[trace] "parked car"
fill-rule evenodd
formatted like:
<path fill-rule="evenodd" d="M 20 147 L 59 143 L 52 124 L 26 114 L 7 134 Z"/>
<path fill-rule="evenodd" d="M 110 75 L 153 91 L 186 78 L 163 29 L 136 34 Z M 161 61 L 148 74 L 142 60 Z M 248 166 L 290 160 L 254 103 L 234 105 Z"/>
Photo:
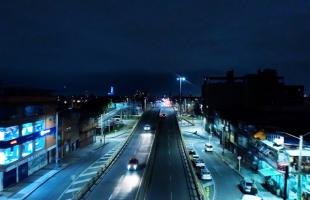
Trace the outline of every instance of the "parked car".
<path fill-rule="evenodd" d="M 200 168 L 202 169 L 198 170 L 198 177 L 202 180 L 212 180 L 212 177 L 210 171 L 206 168 Z"/>
<path fill-rule="evenodd" d="M 257 193 L 257 189 L 255 187 L 254 181 L 247 178 L 243 178 L 240 183 L 240 188 L 243 193 L 251 194 L 255 194 Z"/>
<path fill-rule="evenodd" d="M 195 159 L 199 159 L 199 158 L 198 154 L 195 153 L 195 154 L 190 155 L 190 159 L 193 161 L 197 160 Z"/>
<path fill-rule="evenodd" d="M 192 148 L 188 148 L 188 151 L 189 155 L 193 155 L 196 154 L 195 150 Z"/>
<path fill-rule="evenodd" d="M 201 159 L 195 159 L 194 164 L 195 167 L 205 167 L 205 164 L 203 160 Z"/>

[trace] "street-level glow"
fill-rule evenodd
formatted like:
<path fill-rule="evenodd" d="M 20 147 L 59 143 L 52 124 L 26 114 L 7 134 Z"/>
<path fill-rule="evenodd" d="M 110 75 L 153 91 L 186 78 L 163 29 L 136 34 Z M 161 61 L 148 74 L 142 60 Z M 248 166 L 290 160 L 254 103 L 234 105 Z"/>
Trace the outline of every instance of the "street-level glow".
<path fill-rule="evenodd" d="M 162 107 L 171 107 L 172 105 L 172 104 L 169 98 L 163 98 L 162 101 Z"/>
<path fill-rule="evenodd" d="M 110 199 L 119 199 L 120 196 L 124 197 L 125 196 L 126 196 L 134 189 L 138 186 L 141 180 L 138 174 L 134 172 L 128 172 L 127 174 L 120 177 L 118 181 L 117 185 L 114 190 L 111 196 L 110 195 Z"/>

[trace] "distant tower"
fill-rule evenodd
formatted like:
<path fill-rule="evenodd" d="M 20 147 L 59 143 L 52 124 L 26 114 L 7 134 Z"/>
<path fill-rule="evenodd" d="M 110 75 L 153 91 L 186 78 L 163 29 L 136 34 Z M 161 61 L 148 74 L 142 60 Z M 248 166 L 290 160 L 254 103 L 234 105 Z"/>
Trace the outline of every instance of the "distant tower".
<path fill-rule="evenodd" d="M 114 87 L 112 86 L 111 85 L 110 90 L 108 93 L 108 96 L 113 96 L 114 94 Z"/>

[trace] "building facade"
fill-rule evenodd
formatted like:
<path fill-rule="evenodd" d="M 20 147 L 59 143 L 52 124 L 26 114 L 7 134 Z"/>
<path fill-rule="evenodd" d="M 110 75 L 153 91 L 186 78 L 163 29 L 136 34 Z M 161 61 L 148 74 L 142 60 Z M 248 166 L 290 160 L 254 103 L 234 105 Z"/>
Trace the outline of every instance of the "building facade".
<path fill-rule="evenodd" d="M 26 178 L 49 163 L 54 162 L 55 158 L 56 144 L 55 136 L 56 128 L 56 109 L 54 97 L 39 93 L 31 91 L 27 91 L 23 90 L 22 92 L 12 93 L 4 91 L 0 97 L 0 191 L 7 187 L 15 184 Z M 19 94 L 26 94 L 22 96 Z"/>

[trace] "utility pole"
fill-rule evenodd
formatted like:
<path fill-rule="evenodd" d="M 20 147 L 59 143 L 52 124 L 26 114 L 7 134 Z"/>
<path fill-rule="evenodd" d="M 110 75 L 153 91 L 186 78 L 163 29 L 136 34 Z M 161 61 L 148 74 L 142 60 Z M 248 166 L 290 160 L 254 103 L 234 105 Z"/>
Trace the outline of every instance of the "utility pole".
<path fill-rule="evenodd" d="M 287 182 L 289 175 L 289 167 L 287 166 L 285 166 L 285 170 L 284 181 L 284 195 L 283 199 L 286 200 L 287 200 Z"/>

